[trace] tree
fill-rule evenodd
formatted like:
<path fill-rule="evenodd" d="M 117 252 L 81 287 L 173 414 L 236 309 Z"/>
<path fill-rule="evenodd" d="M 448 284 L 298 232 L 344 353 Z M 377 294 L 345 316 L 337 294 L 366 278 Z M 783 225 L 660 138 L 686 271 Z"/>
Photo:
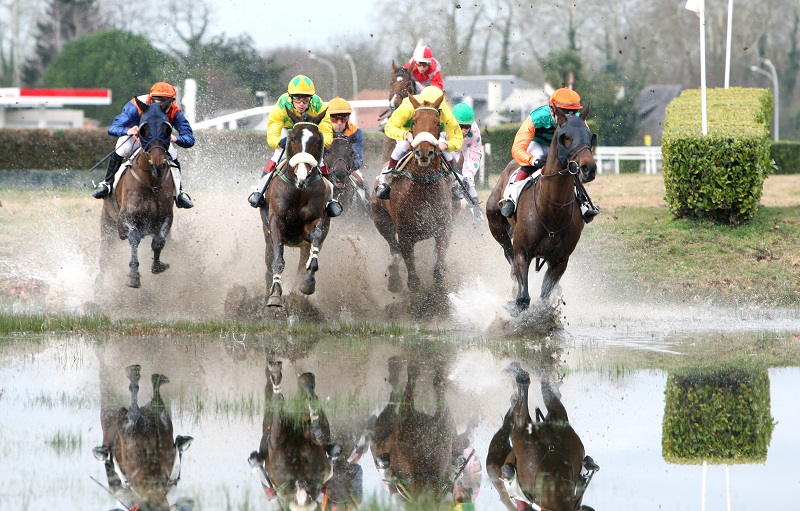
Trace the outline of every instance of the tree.
<path fill-rule="evenodd" d="M 49 0 L 49 4 L 46 9 L 43 17 L 36 24 L 37 29 L 36 44 L 33 55 L 26 62 L 23 69 L 23 83 L 29 86 L 41 86 L 43 82 L 44 71 L 55 56 L 59 53 L 68 42 L 74 39 L 94 32 L 99 24 L 99 15 L 96 0 Z"/>
<path fill-rule="evenodd" d="M 635 99 L 641 90 L 641 84 L 633 80 L 627 79 L 622 75 L 619 62 L 611 61 L 599 72 L 595 73 L 587 80 L 578 83 L 577 88 L 580 92 L 583 105 L 590 104 L 590 115 L 595 121 L 598 127 L 598 142 L 603 145 L 610 146 L 624 146 L 631 142 L 632 135 L 636 132 L 639 119 L 639 115 L 635 105 Z"/>
<path fill-rule="evenodd" d="M 183 77 L 179 75 L 177 62 L 170 56 L 156 49 L 143 37 L 119 30 L 112 30 L 95 33 L 75 40 L 65 45 L 61 53 L 53 59 L 45 74 L 44 83 L 48 87 L 108 88 L 112 89 L 112 105 L 107 107 L 94 107 L 86 108 L 87 114 L 108 125 L 119 112 L 124 104 L 133 97 L 148 92 L 153 83 L 160 81 L 167 81 L 174 84 L 181 82 Z"/>

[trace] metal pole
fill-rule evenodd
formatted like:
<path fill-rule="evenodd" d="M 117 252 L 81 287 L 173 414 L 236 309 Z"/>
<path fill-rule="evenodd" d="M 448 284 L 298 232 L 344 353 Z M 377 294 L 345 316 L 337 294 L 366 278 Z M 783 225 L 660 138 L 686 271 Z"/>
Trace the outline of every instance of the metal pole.
<path fill-rule="evenodd" d="M 779 109 L 780 105 L 779 98 L 779 92 L 778 79 L 775 67 L 769 59 L 764 59 L 763 61 L 770 69 L 772 74 L 771 78 L 773 82 L 774 102 L 774 140 L 779 141 Z"/>
<path fill-rule="evenodd" d="M 352 99 L 356 99 L 358 92 L 357 71 L 352 57 L 349 53 L 345 53 L 344 57 L 348 62 L 350 66 L 352 78 L 353 88 L 353 94 Z M 357 125 L 357 110 L 354 110 L 351 115 L 352 117 L 352 121 Z"/>
<path fill-rule="evenodd" d="M 310 53 L 309 56 L 312 60 L 317 60 L 329 67 L 331 71 L 333 80 L 333 95 L 334 97 L 338 96 L 338 79 L 336 69 L 334 65 L 329 61 L 317 55 Z"/>
<path fill-rule="evenodd" d="M 778 98 L 777 96 L 778 92 L 776 76 L 773 75 L 756 66 L 751 66 L 751 71 L 764 75 L 773 83 L 773 111 L 774 109 L 773 118 L 773 137 L 774 141 L 779 141 L 778 124 Z"/>
<path fill-rule="evenodd" d="M 707 462 L 703 460 L 702 467 L 701 502 L 701 511 L 705 511 L 706 507 L 706 482 L 707 466 Z"/>
<path fill-rule="evenodd" d="M 727 34 L 726 51 L 726 67 L 724 88 L 727 89 L 729 88 L 730 76 L 730 68 L 731 48 L 732 26 L 732 20 L 733 0 L 728 0 Z"/>

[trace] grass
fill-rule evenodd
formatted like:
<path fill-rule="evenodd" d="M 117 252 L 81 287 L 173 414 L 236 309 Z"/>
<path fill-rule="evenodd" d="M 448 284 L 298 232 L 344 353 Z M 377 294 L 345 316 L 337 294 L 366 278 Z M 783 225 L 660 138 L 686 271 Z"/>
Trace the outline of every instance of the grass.
<path fill-rule="evenodd" d="M 59 430 L 54 436 L 47 440 L 47 444 L 51 446 L 59 456 L 62 455 L 74 453 L 82 449 L 83 443 L 80 433 L 66 432 Z"/>

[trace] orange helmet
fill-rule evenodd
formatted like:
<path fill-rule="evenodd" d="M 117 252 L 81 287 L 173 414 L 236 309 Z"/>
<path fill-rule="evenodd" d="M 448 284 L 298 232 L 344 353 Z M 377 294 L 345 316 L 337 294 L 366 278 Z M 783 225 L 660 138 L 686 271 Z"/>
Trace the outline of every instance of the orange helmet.
<path fill-rule="evenodd" d="M 560 108 L 570 110 L 577 110 L 583 108 L 580 104 L 581 99 L 579 94 L 573 90 L 568 88 L 559 88 L 553 92 L 549 102 Z"/>
<path fill-rule="evenodd" d="M 151 88 L 149 93 L 151 97 L 159 97 L 176 98 L 176 91 L 175 87 L 170 84 L 166 82 L 156 82 Z"/>
<path fill-rule="evenodd" d="M 335 97 L 328 102 L 328 112 L 330 115 L 343 114 L 351 114 L 352 110 L 350 104 L 344 99 L 340 97 Z"/>

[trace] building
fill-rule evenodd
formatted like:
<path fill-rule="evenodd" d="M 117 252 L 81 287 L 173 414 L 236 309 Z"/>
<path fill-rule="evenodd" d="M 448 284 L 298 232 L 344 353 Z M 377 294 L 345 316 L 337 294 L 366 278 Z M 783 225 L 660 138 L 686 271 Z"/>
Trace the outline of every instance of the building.
<path fill-rule="evenodd" d="M 520 122 L 535 108 L 547 103 L 552 89 L 546 91 L 546 86 L 539 86 L 513 75 L 477 75 L 473 76 L 450 76 L 444 78 L 445 89 L 451 105 L 462 101 L 471 102 L 475 112 L 476 120 L 480 126 L 493 126 L 510 122 Z"/>
<path fill-rule="evenodd" d="M 15 88 L 0 88 L 0 127 L 33 128 L 52 128 L 56 129 L 84 127 L 84 115 L 82 110 L 62 108 L 66 106 L 87 105 L 110 105 L 112 100 L 112 93 L 110 89 L 75 89 L 53 88 Z"/>

